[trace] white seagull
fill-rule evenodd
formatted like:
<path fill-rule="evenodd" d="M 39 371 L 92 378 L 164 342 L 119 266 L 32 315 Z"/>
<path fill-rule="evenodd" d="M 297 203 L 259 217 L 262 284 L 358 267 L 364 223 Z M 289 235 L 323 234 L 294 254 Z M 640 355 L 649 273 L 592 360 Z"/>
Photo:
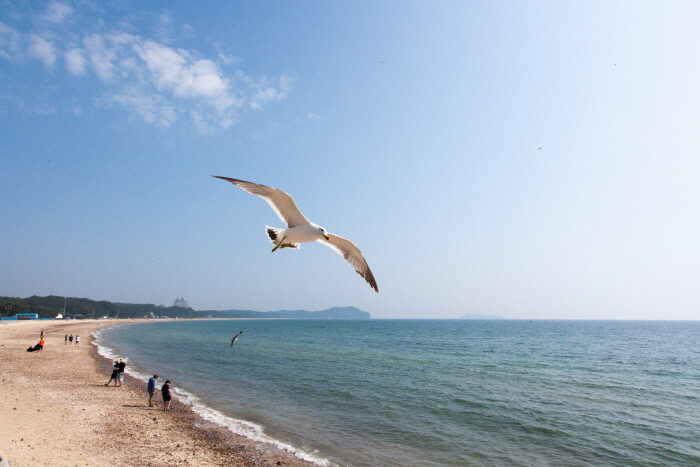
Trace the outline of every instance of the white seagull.
<path fill-rule="evenodd" d="M 221 176 L 213 177 L 228 181 L 248 192 L 264 199 L 271 207 L 282 221 L 286 223 L 288 228 L 282 229 L 266 226 L 267 235 L 274 246 L 272 253 L 279 248 L 300 248 L 300 243 L 318 241 L 328 246 L 343 256 L 346 262 L 352 266 L 356 272 L 362 276 L 377 293 L 378 287 L 375 279 L 367 263 L 357 246 L 348 239 L 329 233 L 323 228 L 307 220 L 299 209 L 291 196 L 287 193 L 278 189 L 259 184 Z"/>

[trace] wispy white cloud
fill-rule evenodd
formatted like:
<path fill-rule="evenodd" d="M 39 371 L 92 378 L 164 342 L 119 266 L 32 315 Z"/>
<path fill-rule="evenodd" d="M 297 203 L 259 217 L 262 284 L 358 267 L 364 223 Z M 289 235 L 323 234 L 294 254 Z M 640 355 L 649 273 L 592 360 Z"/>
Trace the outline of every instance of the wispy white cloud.
<path fill-rule="evenodd" d="M 252 109 L 257 110 L 262 110 L 267 103 L 279 101 L 285 98 L 290 90 L 293 79 L 287 75 L 282 75 L 275 83 L 265 77 L 257 82 L 246 78 L 252 91 L 249 104 Z"/>
<path fill-rule="evenodd" d="M 65 4 L 55 1 L 49 4 L 45 13 L 40 17 L 44 20 L 53 23 L 59 23 L 63 22 L 65 18 L 72 14 L 73 8 Z"/>
<path fill-rule="evenodd" d="M 180 49 L 175 49 L 147 40 L 143 45 L 135 47 L 137 54 L 143 61 L 150 72 L 155 83 L 159 89 L 171 91 L 179 97 L 220 97 L 225 96 L 229 87 L 228 83 L 218 68 L 212 61 L 204 59 L 194 60 L 187 51 Z"/>
<path fill-rule="evenodd" d="M 173 24 L 174 22 L 171 15 L 169 11 L 165 11 L 159 15 L 156 27 L 156 38 L 161 42 L 165 43 L 169 43 L 173 41 L 172 37 L 173 35 L 172 31 L 174 26 Z"/>
<path fill-rule="evenodd" d="M 215 54 L 209 59 L 196 50 L 174 47 L 168 44 L 168 31 L 177 29 L 168 13 L 163 13 L 156 36 L 161 39 L 146 37 L 131 33 L 132 28 L 122 23 L 123 28 L 80 35 L 73 30 L 60 33 L 61 23 L 77 12 L 61 2 L 52 2 L 40 18 L 52 26 L 33 33 L 24 33 L 0 21 L 0 57 L 15 62 L 22 62 L 24 57 L 37 59 L 51 70 L 57 60 L 63 59 L 68 76 L 90 77 L 93 73 L 103 87 L 103 95 L 98 101 L 106 105 L 122 107 L 147 123 L 169 128 L 180 118 L 189 118 L 199 132 L 208 133 L 229 127 L 240 119 L 240 113 L 246 109 L 261 110 L 269 104 L 285 99 L 291 89 L 292 79 L 288 74 L 278 78 L 254 77 L 241 70 L 227 73 L 220 66 L 236 63 L 236 58 L 223 53 L 218 44 L 214 44 Z M 180 28 L 191 28 L 186 24 Z"/>
<path fill-rule="evenodd" d="M 121 79 L 126 78 L 134 72 L 137 67 L 134 63 L 134 59 L 133 46 L 139 42 L 139 38 L 131 34 L 120 31 L 115 33 L 105 34 L 91 34 L 83 39 L 83 44 L 89 58 L 89 62 L 95 72 L 100 79 L 107 83 L 116 83 Z"/>
<path fill-rule="evenodd" d="M 194 29 L 191 25 L 187 24 L 184 24 L 180 26 L 179 31 L 180 36 L 185 37 L 192 37 L 194 34 Z"/>
<path fill-rule="evenodd" d="M 157 95 L 153 95 L 145 94 L 142 90 L 135 87 L 131 87 L 122 90 L 117 94 L 111 96 L 112 102 L 119 104 L 132 110 L 145 121 L 151 124 L 155 124 L 162 127 L 170 127 L 177 117 L 175 109 L 164 99 Z"/>
<path fill-rule="evenodd" d="M 74 75 L 84 75 L 86 67 L 87 61 L 84 50 L 80 48 L 72 48 L 65 53 L 65 57 L 66 67 L 69 72 Z"/>
<path fill-rule="evenodd" d="M 40 60 L 48 68 L 52 67 L 56 59 L 56 49 L 52 43 L 40 36 L 36 35 L 32 35 L 29 37 L 30 43 L 28 52 L 31 56 Z"/>
<path fill-rule="evenodd" d="M 214 115 L 208 112 L 203 112 L 201 108 L 195 108 L 190 111 L 190 117 L 198 131 L 203 134 L 212 134 L 218 130 L 227 128 L 234 124 L 236 120 L 232 113 L 221 116 L 222 115 Z"/>
<path fill-rule="evenodd" d="M 114 50 L 106 46 L 103 36 L 98 34 L 93 34 L 83 39 L 83 43 L 90 59 L 90 63 L 99 78 L 105 81 L 112 81 L 115 77 L 115 68 L 113 62 L 116 57 Z"/>
<path fill-rule="evenodd" d="M 0 22 L 0 57 L 1 57 L 7 60 L 11 60 L 16 59 L 21 52 L 22 46 L 21 47 L 22 35 L 20 32 L 4 23 Z"/>
<path fill-rule="evenodd" d="M 223 53 L 218 53 L 218 56 L 221 61 L 224 65 L 230 65 L 236 62 L 237 58 L 236 57 L 231 55 L 227 55 Z"/>

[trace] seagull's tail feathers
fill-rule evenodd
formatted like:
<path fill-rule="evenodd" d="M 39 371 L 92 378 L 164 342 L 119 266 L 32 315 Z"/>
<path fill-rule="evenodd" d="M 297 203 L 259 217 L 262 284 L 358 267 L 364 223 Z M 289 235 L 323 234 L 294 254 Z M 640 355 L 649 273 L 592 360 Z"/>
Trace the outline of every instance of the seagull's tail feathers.
<path fill-rule="evenodd" d="M 266 231 L 271 243 L 277 248 L 289 248 L 300 249 L 300 243 L 290 243 L 284 242 L 285 238 L 286 238 L 284 234 L 285 230 L 286 229 L 274 228 L 266 225 Z"/>
<path fill-rule="evenodd" d="M 269 238 L 272 244 L 277 245 L 278 242 L 282 237 L 284 229 L 275 228 L 268 226 L 266 226 L 266 231 Z"/>

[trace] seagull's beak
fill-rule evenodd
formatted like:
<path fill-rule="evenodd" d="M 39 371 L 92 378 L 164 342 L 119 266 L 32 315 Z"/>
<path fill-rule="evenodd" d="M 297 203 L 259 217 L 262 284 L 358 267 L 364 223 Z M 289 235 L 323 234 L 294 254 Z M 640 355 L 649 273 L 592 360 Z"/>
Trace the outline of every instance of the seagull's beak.
<path fill-rule="evenodd" d="M 323 234 L 323 235 L 326 240 L 330 240 L 330 235 L 326 233 Z"/>

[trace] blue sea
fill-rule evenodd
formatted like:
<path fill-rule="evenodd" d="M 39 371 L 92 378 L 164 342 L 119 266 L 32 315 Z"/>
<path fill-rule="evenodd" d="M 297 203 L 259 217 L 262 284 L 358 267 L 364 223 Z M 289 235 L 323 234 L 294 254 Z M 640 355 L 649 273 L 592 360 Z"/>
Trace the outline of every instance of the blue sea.
<path fill-rule="evenodd" d="M 154 372 L 171 381 L 176 391 L 202 415 L 252 439 L 273 444 L 321 465 L 368 466 L 605 466 L 700 465 L 700 322 L 449 320 L 218 320 L 151 322 L 109 328 L 100 332 L 97 340 L 103 354 L 128 358 L 127 370 L 141 379 Z M 232 348 L 229 339 L 242 329 L 243 333 Z"/>

